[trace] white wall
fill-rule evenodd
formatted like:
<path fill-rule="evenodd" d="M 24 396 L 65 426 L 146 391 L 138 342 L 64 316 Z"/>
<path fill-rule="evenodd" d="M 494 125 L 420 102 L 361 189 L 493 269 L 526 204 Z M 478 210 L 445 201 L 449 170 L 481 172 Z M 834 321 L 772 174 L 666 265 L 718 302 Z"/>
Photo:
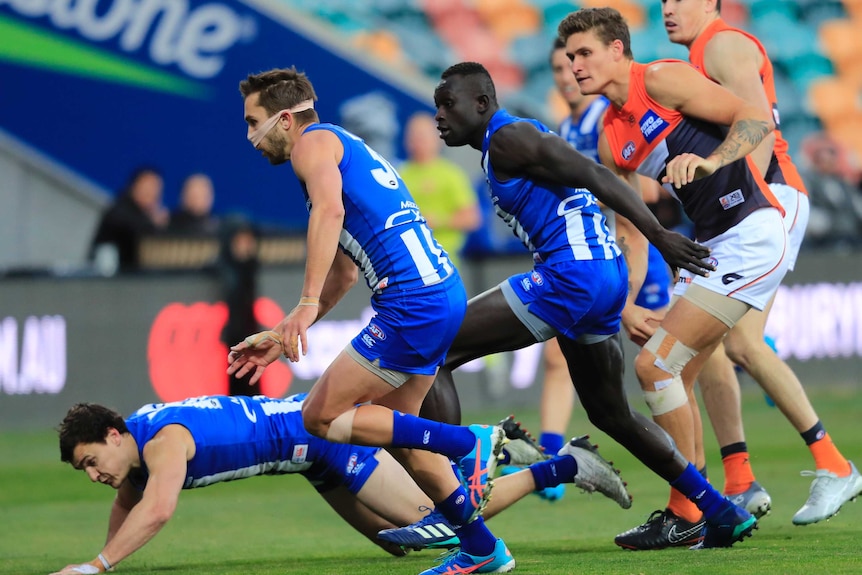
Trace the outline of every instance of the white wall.
<path fill-rule="evenodd" d="M 85 264 L 87 251 L 101 211 L 110 198 L 107 192 L 55 163 L 0 131 L 0 269 L 19 268 L 67 268 Z"/>

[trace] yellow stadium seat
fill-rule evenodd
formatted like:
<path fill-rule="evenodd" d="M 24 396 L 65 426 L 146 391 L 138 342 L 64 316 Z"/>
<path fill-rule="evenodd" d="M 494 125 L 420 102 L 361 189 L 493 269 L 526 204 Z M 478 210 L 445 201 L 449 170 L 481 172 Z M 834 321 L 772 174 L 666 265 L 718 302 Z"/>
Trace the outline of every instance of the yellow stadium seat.
<path fill-rule="evenodd" d="M 859 90 L 841 77 L 824 77 L 813 82 L 809 89 L 809 99 L 812 110 L 822 121 L 826 126 L 831 127 L 843 123 L 856 116 L 862 114 L 862 108 L 859 104 Z"/>
<path fill-rule="evenodd" d="M 643 7 L 639 4 L 631 0 L 583 0 L 580 4 L 584 7 L 610 7 L 616 9 L 625 19 L 629 27 L 637 29 L 642 27 L 646 24 L 647 18 Z"/>
<path fill-rule="evenodd" d="M 818 32 L 819 38 L 823 48 L 839 72 L 855 64 L 862 50 L 862 21 L 857 22 L 846 19 L 837 19 L 828 21 L 822 24 Z"/>

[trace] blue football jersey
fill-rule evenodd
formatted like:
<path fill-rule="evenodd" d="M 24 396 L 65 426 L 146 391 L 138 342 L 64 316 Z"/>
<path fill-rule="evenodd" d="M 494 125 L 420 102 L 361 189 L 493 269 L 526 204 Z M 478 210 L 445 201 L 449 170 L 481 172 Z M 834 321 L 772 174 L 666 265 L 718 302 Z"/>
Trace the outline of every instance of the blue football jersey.
<path fill-rule="evenodd" d="M 542 132 L 550 132 L 548 128 L 536 120 L 518 118 L 501 109 L 493 115 L 486 131 L 482 147 L 482 166 L 485 172 L 495 210 L 534 255 L 536 261 L 608 260 L 620 256 L 621 252 L 609 232 L 605 220 L 594 195 L 586 189 L 541 184 L 526 178 L 513 178 L 504 182 L 495 177 L 489 157 L 490 140 L 495 132 L 504 126 L 516 122 L 529 122 Z"/>
<path fill-rule="evenodd" d="M 559 135 L 572 145 L 575 149 L 599 163 L 598 144 L 602 117 L 609 104 L 609 100 L 603 96 L 592 101 L 576 121 L 570 115 L 560 124 Z"/>
<path fill-rule="evenodd" d="M 305 393 L 282 399 L 274 399 L 263 396 L 203 396 L 176 402 L 145 405 L 126 420 L 129 431 L 137 443 L 142 463 L 144 445 L 166 425 L 177 424 L 188 429 L 195 441 L 196 453 L 189 463 L 183 489 L 202 487 L 213 483 L 267 474 L 301 473 L 310 469 L 325 448 L 321 446 L 322 440 L 306 433 L 302 421 L 301 411 Z M 141 489 L 146 482 L 147 471 L 144 466 L 143 477 L 129 477 L 137 487 Z"/>
<path fill-rule="evenodd" d="M 397 172 L 388 161 L 373 150 L 359 137 L 336 125 L 320 123 L 309 127 L 306 131 L 326 130 L 335 134 L 343 144 L 344 154 L 339 166 L 343 181 L 344 223 L 340 239 L 340 248 L 355 261 L 364 275 L 368 286 L 376 293 L 387 288 L 406 289 L 436 284 L 453 274 L 454 267 L 445 251 L 435 239 L 419 209 Z M 307 208 L 313 209 L 306 190 Z"/>

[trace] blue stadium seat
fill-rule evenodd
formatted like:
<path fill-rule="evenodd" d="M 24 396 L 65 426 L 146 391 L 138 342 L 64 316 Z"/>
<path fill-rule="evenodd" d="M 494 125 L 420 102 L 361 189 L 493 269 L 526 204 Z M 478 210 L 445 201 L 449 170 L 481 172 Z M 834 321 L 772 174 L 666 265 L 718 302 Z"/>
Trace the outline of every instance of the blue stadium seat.
<path fill-rule="evenodd" d="M 841 0 L 798 0 L 802 20 L 810 26 L 816 28 L 824 22 L 832 19 L 847 18 L 847 13 Z"/>
<path fill-rule="evenodd" d="M 795 0 L 748 0 L 743 2 L 747 4 L 752 21 L 767 20 L 774 18 L 788 18 L 792 20 L 799 20 L 801 15 L 798 4 Z"/>
<path fill-rule="evenodd" d="M 774 81 L 779 110 L 782 123 L 786 117 L 791 117 L 799 114 L 804 113 L 804 100 L 803 96 L 804 92 L 800 92 L 792 80 L 780 69 L 774 69 Z"/>
<path fill-rule="evenodd" d="M 782 118 L 782 135 L 789 145 L 789 151 L 797 167 L 801 167 L 800 162 L 801 158 L 800 153 L 802 141 L 808 135 L 823 129 L 822 123 L 813 115 L 806 113 L 801 113 Z"/>
<path fill-rule="evenodd" d="M 830 60 L 824 56 L 813 52 L 809 52 L 798 56 L 792 59 L 785 61 L 786 68 L 789 76 L 798 90 L 804 94 L 807 90 L 810 84 L 816 79 L 834 74 L 834 68 Z"/>
<path fill-rule="evenodd" d="M 674 58 L 688 61 L 688 50 L 684 47 L 670 42 L 664 29 L 663 24 L 659 22 L 641 30 L 633 31 L 631 36 L 632 48 L 635 61 L 644 63 L 659 59 Z"/>
<path fill-rule="evenodd" d="M 549 68 L 549 58 L 554 36 L 543 32 L 532 35 L 519 37 L 513 40 L 508 49 L 508 54 L 511 60 L 522 68 L 528 81 L 534 76 Z"/>
<path fill-rule="evenodd" d="M 425 75 L 434 80 L 439 79 L 439 75 L 450 65 L 457 61 L 456 56 L 452 48 L 439 37 L 430 26 L 418 24 L 413 18 L 391 21 L 386 28 L 397 36 L 408 59 L 419 67 Z"/>

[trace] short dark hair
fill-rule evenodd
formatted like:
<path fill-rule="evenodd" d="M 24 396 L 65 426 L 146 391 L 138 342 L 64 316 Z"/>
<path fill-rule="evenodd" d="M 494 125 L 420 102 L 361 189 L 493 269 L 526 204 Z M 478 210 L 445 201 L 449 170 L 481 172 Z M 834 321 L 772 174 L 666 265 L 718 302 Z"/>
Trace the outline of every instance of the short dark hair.
<path fill-rule="evenodd" d="M 477 84 L 484 95 L 487 95 L 492 102 L 496 103 L 496 91 L 495 86 L 489 72 L 482 64 L 475 62 L 462 62 L 453 65 L 446 69 L 441 75 L 441 79 L 445 80 L 450 77 L 455 76 L 473 77 L 477 80 Z"/>
<path fill-rule="evenodd" d="M 70 408 L 63 420 L 58 427 L 61 461 L 71 463 L 74 449 L 80 444 L 99 443 L 105 443 L 109 428 L 113 428 L 122 433 L 127 433 L 128 429 L 124 419 L 118 412 L 101 405 L 90 403 L 79 403 Z"/>
<path fill-rule="evenodd" d="M 614 40 L 622 41 L 624 56 L 632 58 L 630 33 L 627 24 L 619 11 L 609 7 L 602 8 L 591 8 L 581 9 L 566 16 L 558 26 L 558 35 L 564 42 L 573 34 L 595 30 L 597 36 L 606 46 L 611 44 Z"/>
<path fill-rule="evenodd" d="M 566 45 L 564 40 L 557 35 L 553 40 L 551 48 L 549 54 L 549 61 L 553 59 L 553 55 L 556 51 L 561 49 L 565 49 Z"/>
<path fill-rule="evenodd" d="M 294 66 L 290 68 L 282 69 L 274 69 L 256 74 L 251 74 L 239 84 L 239 89 L 244 99 L 252 94 L 259 93 L 259 103 L 270 115 L 292 107 L 303 101 L 310 99 L 316 101 L 317 97 L 312 84 L 304 72 L 298 72 Z M 314 110 L 308 110 L 294 114 L 300 122 L 311 121 L 317 121 L 318 117 Z"/>

